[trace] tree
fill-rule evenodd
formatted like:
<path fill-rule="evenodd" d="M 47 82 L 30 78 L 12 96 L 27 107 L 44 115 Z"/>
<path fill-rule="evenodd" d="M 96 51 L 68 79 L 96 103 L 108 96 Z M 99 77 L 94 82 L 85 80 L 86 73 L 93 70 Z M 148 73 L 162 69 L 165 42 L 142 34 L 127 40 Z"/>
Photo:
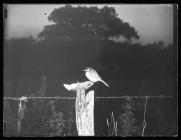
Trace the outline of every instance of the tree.
<path fill-rule="evenodd" d="M 65 5 L 67 6 L 56 9 L 48 16 L 48 20 L 54 23 L 54 24 L 49 25 L 45 26 L 42 32 L 40 32 L 39 37 L 41 38 L 48 39 L 46 38 L 51 39 L 70 40 L 78 40 L 76 39 L 85 40 L 96 39 L 107 40 L 111 37 L 119 38 L 117 37 L 122 36 L 126 39 L 130 41 L 134 38 L 135 39 L 139 39 L 139 37 L 134 27 L 130 26 L 129 23 L 125 22 L 118 18 L 118 15 L 113 7 L 108 7 L 106 6 L 101 9 L 100 9 L 96 7 L 83 7 L 77 6 L 79 7 L 73 7 L 70 5 Z"/>
<path fill-rule="evenodd" d="M 25 85 L 25 82 L 20 83 L 21 79 L 24 78 L 25 75 L 29 75 L 27 76 L 32 77 L 32 75 L 31 75 L 35 64 L 37 64 L 33 62 L 37 62 L 37 58 L 35 55 L 35 51 L 34 50 L 36 42 L 32 37 L 28 38 L 17 38 L 9 40 L 5 40 L 4 55 L 4 75 L 5 91 L 4 95 L 18 96 L 22 94 L 20 94 L 20 90 L 19 88 Z"/>

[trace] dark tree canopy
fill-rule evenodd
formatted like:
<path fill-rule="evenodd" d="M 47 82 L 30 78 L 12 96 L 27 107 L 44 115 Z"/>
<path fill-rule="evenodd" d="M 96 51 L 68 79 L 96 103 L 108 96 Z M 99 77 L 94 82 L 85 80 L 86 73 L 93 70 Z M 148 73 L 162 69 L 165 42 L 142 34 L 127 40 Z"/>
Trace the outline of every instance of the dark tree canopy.
<path fill-rule="evenodd" d="M 94 39 L 99 39 L 106 40 L 110 38 L 108 37 L 117 37 L 122 36 L 126 39 L 130 41 L 132 40 L 130 39 L 139 39 L 139 36 L 136 31 L 135 28 L 130 26 L 129 23 L 125 22 L 118 18 L 118 14 L 116 12 L 114 8 L 106 6 L 100 9 L 96 7 L 73 7 L 70 5 L 65 5 L 67 6 L 56 9 L 49 15 L 48 20 L 54 23 L 55 24 L 48 25 L 44 27 L 44 29 L 39 35 L 40 38 L 57 39 L 61 40 L 72 39 L 78 39 L 82 40 L 83 39 L 87 40 Z"/>

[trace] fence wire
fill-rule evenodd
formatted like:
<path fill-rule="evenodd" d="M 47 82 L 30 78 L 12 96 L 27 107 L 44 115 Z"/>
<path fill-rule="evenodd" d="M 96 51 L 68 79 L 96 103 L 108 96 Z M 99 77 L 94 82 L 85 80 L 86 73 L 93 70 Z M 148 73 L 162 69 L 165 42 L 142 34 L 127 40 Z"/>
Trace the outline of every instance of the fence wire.
<path fill-rule="evenodd" d="M 173 96 L 168 96 L 161 95 L 157 96 L 114 96 L 100 97 L 94 97 L 97 99 L 117 99 L 130 97 L 133 98 L 139 98 L 137 99 L 141 98 L 139 99 L 150 98 L 173 98 Z M 27 97 L 27 99 L 58 99 L 73 100 L 77 98 L 75 97 L 65 97 L 56 96 L 52 97 Z M 23 97 L 4 97 L 3 100 L 19 100 Z"/>

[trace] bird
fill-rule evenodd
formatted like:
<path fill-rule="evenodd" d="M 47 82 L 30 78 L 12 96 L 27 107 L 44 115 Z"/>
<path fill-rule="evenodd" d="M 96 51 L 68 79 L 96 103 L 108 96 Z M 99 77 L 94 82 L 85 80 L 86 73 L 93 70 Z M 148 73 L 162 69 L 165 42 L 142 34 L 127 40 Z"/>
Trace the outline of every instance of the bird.
<path fill-rule="evenodd" d="M 92 68 L 91 67 L 87 67 L 82 71 L 85 71 L 85 74 L 88 79 L 93 82 L 94 82 L 94 83 L 99 81 L 103 83 L 108 87 L 110 86 L 104 81 L 103 81 L 96 71 Z"/>

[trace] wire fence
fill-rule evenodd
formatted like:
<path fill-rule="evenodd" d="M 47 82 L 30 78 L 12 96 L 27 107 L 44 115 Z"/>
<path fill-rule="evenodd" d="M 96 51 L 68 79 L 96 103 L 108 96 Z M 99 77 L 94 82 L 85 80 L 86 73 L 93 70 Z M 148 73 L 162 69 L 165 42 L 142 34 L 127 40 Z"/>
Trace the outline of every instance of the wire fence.
<path fill-rule="evenodd" d="M 160 99 L 165 98 L 173 98 L 173 96 L 157 95 L 159 96 L 149 96 L 145 95 L 147 96 L 114 96 L 100 97 L 94 97 L 97 99 L 118 99 L 130 97 L 131 98 L 136 98 L 140 99 L 149 98 L 162 98 Z M 58 99 L 73 100 L 77 98 L 75 97 L 65 97 L 56 96 L 52 97 L 26 97 L 29 99 Z M 4 97 L 3 100 L 19 100 L 23 97 L 25 97 L 23 96 L 21 97 Z"/>

